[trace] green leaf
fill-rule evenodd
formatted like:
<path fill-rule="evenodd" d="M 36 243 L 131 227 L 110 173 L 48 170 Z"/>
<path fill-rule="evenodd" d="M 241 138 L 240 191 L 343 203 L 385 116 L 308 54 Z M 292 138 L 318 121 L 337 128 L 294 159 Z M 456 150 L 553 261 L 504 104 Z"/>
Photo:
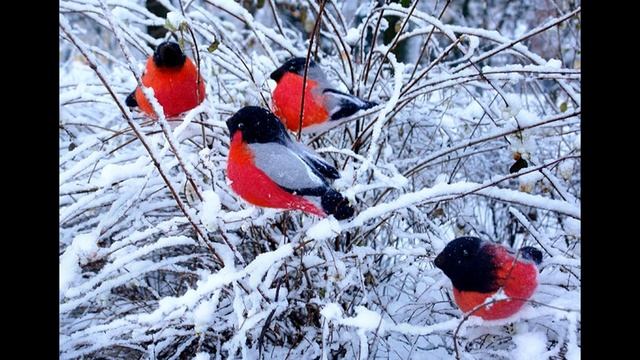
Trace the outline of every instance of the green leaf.
<path fill-rule="evenodd" d="M 216 40 L 207 48 L 208 52 L 212 53 L 213 52 L 218 48 L 219 44 L 220 44 L 218 40 Z"/>
<path fill-rule="evenodd" d="M 564 103 L 561 103 L 560 107 L 560 111 L 562 112 L 566 112 L 568 108 L 568 106 L 566 102 L 562 102 Z"/>

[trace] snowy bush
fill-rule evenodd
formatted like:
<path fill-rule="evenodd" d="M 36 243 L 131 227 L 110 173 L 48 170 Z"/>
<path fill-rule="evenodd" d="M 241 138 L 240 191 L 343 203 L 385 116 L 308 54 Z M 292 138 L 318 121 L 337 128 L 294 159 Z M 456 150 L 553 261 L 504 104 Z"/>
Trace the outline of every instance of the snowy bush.
<path fill-rule="evenodd" d="M 167 15 L 154 15 L 142 0 L 60 0 L 60 293 L 60 359 L 135 359 L 319 359 L 580 358 L 580 4 L 573 1 L 385 1 L 203 0 L 159 0 Z M 232 193 L 225 176 L 229 139 L 225 120 L 246 104 L 268 107 L 274 83 L 268 75 L 290 56 L 306 56 L 310 45 L 311 55 L 338 89 L 377 102 L 381 105 L 355 114 L 344 125 L 300 138 L 338 168 L 342 176 L 333 185 L 357 206 L 355 218 L 344 221 L 251 206 Z M 533 245 L 544 252 L 537 292 L 523 310 L 510 319 L 489 322 L 464 315 L 453 302 L 450 280 L 431 262 L 450 240 L 462 235 L 471 235 L 513 246 Z M 206 82 L 206 100 L 181 118 L 152 120 L 126 107 L 123 100 L 135 88 L 147 57 L 164 39 L 176 40 L 197 63 Z M 520 158 L 529 165 L 512 173 L 508 170 Z M 309 40 L 320 11 L 322 16 L 313 44 Z M 150 35 L 152 29 L 167 30 L 161 39 Z"/>

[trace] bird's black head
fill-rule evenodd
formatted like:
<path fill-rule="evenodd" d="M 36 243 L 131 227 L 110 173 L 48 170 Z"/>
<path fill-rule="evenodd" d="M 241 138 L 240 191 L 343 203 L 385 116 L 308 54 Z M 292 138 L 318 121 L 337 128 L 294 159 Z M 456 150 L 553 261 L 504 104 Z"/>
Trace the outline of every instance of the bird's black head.
<path fill-rule="evenodd" d="M 496 283 L 495 274 L 496 267 L 493 260 L 493 255 L 489 246 L 483 246 L 485 245 L 481 239 L 474 237 L 461 237 L 451 241 L 445 248 L 436 258 L 434 262 L 436 267 L 442 270 L 446 276 L 450 278 L 454 286 L 461 291 L 473 291 L 485 293 L 496 291 L 499 287 Z"/>
<path fill-rule="evenodd" d="M 281 66 L 273 72 L 271 73 L 270 78 L 277 82 L 288 72 L 292 72 L 301 76 L 304 74 L 304 70 L 306 59 L 302 57 L 295 57 L 289 59 Z M 316 66 L 315 62 L 310 59 L 309 64 L 309 68 Z"/>
<path fill-rule="evenodd" d="M 162 42 L 156 49 L 153 55 L 153 60 L 156 66 L 162 68 L 179 68 L 185 63 L 186 59 L 186 55 L 182 51 L 180 47 L 177 43 L 173 42 Z"/>
<path fill-rule="evenodd" d="M 532 261 L 537 265 L 539 265 L 542 261 L 542 259 L 543 255 L 541 251 L 536 248 L 528 246 L 527 247 L 523 247 L 519 250 L 521 258 L 526 259 Z"/>
<path fill-rule="evenodd" d="M 285 139 L 289 136 L 286 131 L 281 121 L 272 113 L 268 110 L 260 107 L 252 106 L 246 106 L 238 111 L 230 118 L 226 121 L 229 132 L 232 139 L 237 131 L 241 131 L 243 140 L 248 143 L 262 143 L 275 142 L 284 143 Z"/>

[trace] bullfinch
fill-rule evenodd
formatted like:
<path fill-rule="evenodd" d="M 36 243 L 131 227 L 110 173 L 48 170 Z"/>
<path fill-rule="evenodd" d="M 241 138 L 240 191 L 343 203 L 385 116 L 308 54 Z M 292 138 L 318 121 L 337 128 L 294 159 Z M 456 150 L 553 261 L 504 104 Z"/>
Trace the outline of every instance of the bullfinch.
<path fill-rule="evenodd" d="M 506 298 L 500 298 L 495 302 L 485 305 L 472 314 L 487 320 L 493 320 L 506 318 L 516 313 L 533 294 L 538 284 L 537 279 L 538 270 L 537 266 L 542 262 L 542 251 L 532 247 L 524 247 L 520 249 L 517 255 L 503 246 L 474 237 L 460 237 L 448 243 L 444 249 L 435 259 L 435 266 L 442 270 L 451 281 L 453 285 L 453 293 L 455 302 L 463 312 L 468 313 L 485 302 L 488 298 L 497 293 L 499 289 L 503 289 Z"/>
<path fill-rule="evenodd" d="M 146 62 L 146 67 L 141 79 L 142 84 L 153 89 L 155 97 L 163 108 L 165 117 L 174 117 L 192 109 L 202 102 L 205 97 L 205 84 L 192 60 L 185 55 L 178 44 L 174 42 L 165 42 L 160 44 Z M 153 118 L 157 118 L 150 103 L 146 99 L 141 89 L 137 87 L 126 99 L 126 105 L 132 107 L 138 106 L 144 113 Z"/>
<path fill-rule="evenodd" d="M 310 149 L 292 140 L 281 121 L 269 110 L 253 106 L 248 106 L 241 109 L 226 121 L 231 140 L 227 166 L 227 174 L 232 190 L 248 202 L 257 206 L 293 210 L 299 210 L 322 217 L 329 214 L 340 220 L 351 218 L 355 212 L 349 201 L 329 185 L 329 180 L 340 178 L 338 171 Z"/>
<path fill-rule="evenodd" d="M 314 132 L 330 128 L 338 124 L 338 120 L 349 116 L 362 109 L 367 109 L 377 105 L 377 103 L 364 100 L 352 95 L 344 93 L 332 88 L 322 71 L 314 61 L 310 59 L 305 90 L 305 99 L 302 126 L 303 133 Z M 305 58 L 296 57 L 288 60 L 269 76 L 277 83 L 272 95 L 272 105 L 274 113 L 281 119 L 289 130 L 298 132 L 300 125 L 300 111 L 302 99 L 302 87 L 304 76 Z"/>

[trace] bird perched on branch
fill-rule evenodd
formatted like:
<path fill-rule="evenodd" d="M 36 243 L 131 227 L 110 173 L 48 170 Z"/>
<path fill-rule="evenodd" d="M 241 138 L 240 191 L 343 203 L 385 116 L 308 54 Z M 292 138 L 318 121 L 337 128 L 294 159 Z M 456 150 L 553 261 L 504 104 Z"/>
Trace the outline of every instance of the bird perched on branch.
<path fill-rule="evenodd" d="M 263 207 L 298 210 L 323 217 L 329 214 L 340 220 L 353 216 L 354 210 L 349 201 L 329 185 L 329 180 L 340 178 L 338 171 L 305 146 L 292 140 L 279 119 L 267 109 L 247 105 L 227 120 L 231 141 L 227 166 L 227 175 L 231 183 L 231 187 L 238 195 L 251 204 Z"/>
<path fill-rule="evenodd" d="M 164 42 L 157 47 L 153 55 L 148 58 L 145 70 L 141 78 L 142 85 L 153 89 L 154 95 L 163 109 L 165 117 L 175 117 L 194 108 L 204 100 L 205 94 L 205 84 L 192 60 L 185 55 L 178 44 L 174 42 Z M 144 113 L 153 118 L 158 118 L 151 105 L 145 97 L 141 89 L 137 87 L 126 99 L 126 105 L 132 107 L 139 106 Z"/>
<path fill-rule="evenodd" d="M 362 109 L 367 109 L 377 105 L 377 103 L 364 100 L 352 95 L 344 93 L 332 88 L 322 71 L 313 60 L 309 60 L 304 100 L 304 112 L 302 122 L 302 132 L 313 132 L 332 127 L 340 123 L 337 121 L 351 115 Z M 302 90 L 306 58 L 296 57 L 288 60 L 269 76 L 276 81 L 277 85 L 272 94 L 272 104 L 274 113 L 281 119 L 289 130 L 298 132 L 300 125 L 300 112 L 302 101 Z"/>
<path fill-rule="evenodd" d="M 533 294 L 538 284 L 537 279 L 538 270 L 537 266 L 542 262 L 542 252 L 534 247 L 524 247 L 519 250 L 517 255 L 503 246 L 474 237 L 460 237 L 450 242 L 440 254 L 435 258 L 435 266 L 442 270 L 452 282 L 455 302 L 463 312 L 467 313 L 477 308 L 473 314 L 487 320 L 503 319 L 515 314 Z M 501 288 L 504 292 L 504 296 L 496 294 Z M 489 303 L 480 307 L 485 301 Z M 495 299 L 488 299 L 495 295 Z"/>

